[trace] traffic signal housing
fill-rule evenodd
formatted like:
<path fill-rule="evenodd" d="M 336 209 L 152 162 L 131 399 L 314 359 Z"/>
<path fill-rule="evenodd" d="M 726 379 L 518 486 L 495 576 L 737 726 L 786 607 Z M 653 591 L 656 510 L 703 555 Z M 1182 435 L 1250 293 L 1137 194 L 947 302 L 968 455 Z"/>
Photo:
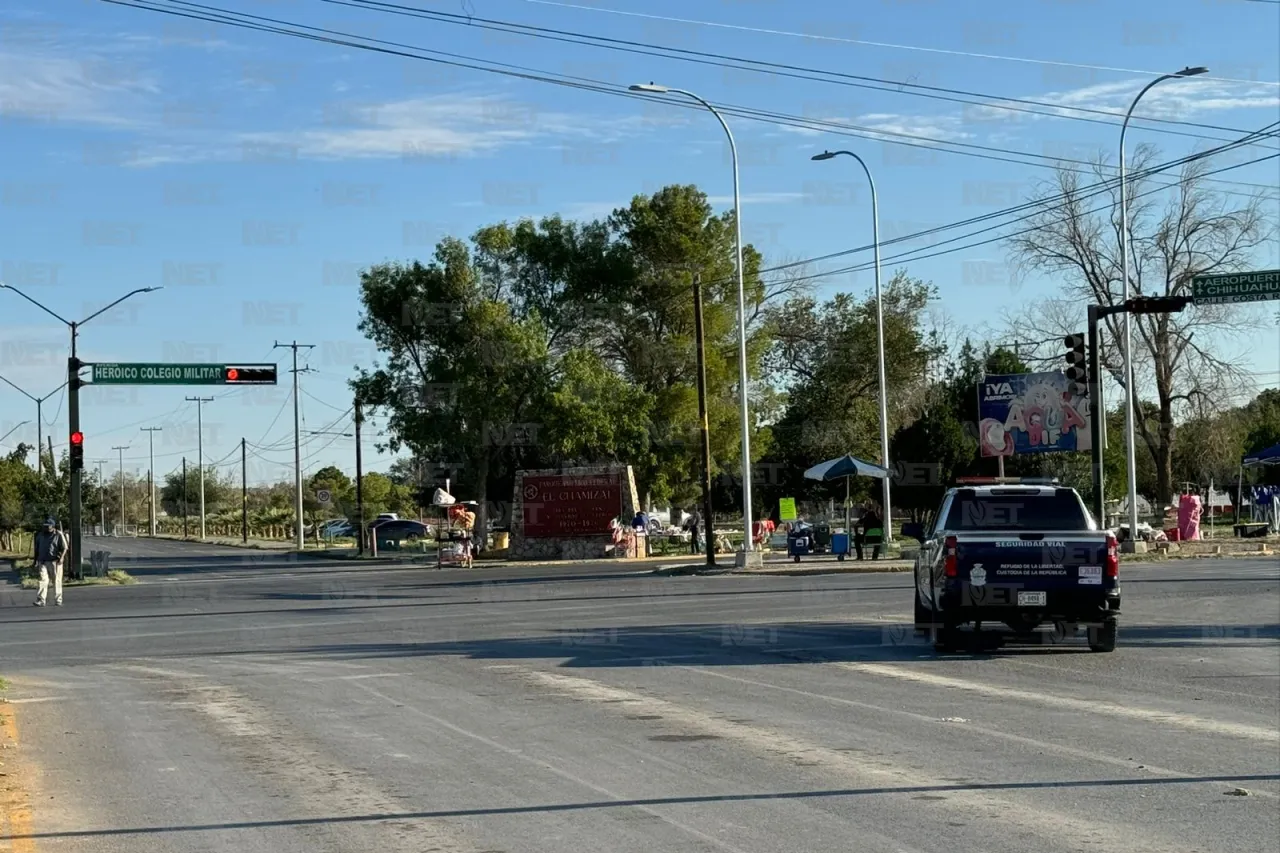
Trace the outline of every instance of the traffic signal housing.
<path fill-rule="evenodd" d="M 1066 359 L 1068 367 L 1065 372 L 1072 392 L 1075 396 L 1087 397 L 1089 390 L 1088 356 L 1086 346 L 1086 338 L 1084 334 L 1071 334 L 1064 337 L 1064 343 L 1067 348 Z"/>
<path fill-rule="evenodd" d="M 83 470 L 84 464 L 84 447 L 83 442 L 84 438 L 82 432 L 77 431 L 70 434 L 69 439 L 69 458 L 71 470 Z"/>
<path fill-rule="evenodd" d="M 224 375 L 224 384 L 235 385 L 255 384 L 260 385 L 277 385 L 278 370 L 276 365 L 226 365 Z"/>
<path fill-rule="evenodd" d="M 1194 300 L 1189 294 L 1182 296 L 1146 296 L 1132 297 L 1125 303 L 1128 313 L 1135 314 L 1180 313 Z"/>

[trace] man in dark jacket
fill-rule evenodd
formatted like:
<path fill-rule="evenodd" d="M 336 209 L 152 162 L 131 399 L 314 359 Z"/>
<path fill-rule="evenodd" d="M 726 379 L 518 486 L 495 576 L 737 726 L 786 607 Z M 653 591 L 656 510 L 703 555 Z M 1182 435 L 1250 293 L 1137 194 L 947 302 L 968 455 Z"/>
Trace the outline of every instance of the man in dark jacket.
<path fill-rule="evenodd" d="M 859 531 L 855 539 L 856 558 L 860 561 L 864 559 L 864 546 L 869 545 L 873 547 L 872 560 L 878 560 L 884 539 L 884 522 L 878 505 L 873 502 L 868 501 L 864 506 L 862 514 L 858 522 Z"/>
<path fill-rule="evenodd" d="M 63 586 L 64 562 L 69 549 L 67 539 L 64 533 L 57 529 L 55 519 L 47 518 L 43 527 L 34 538 L 34 559 L 39 571 L 39 584 L 35 606 L 45 606 L 52 574 L 55 606 L 63 605 Z"/>

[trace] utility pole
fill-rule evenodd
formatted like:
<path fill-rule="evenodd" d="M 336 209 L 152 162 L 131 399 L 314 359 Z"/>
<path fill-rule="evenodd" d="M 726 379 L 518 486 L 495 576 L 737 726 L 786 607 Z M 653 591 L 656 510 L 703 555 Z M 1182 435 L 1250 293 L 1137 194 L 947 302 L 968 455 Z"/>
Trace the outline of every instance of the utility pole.
<path fill-rule="evenodd" d="M 100 515 L 101 535 L 106 537 L 105 496 L 105 483 L 103 470 L 103 466 L 107 460 L 99 459 L 95 461 L 98 467 L 100 491 Z"/>
<path fill-rule="evenodd" d="M 125 527 L 126 520 L 125 501 L 125 482 L 123 466 L 123 451 L 129 446 L 115 446 L 110 449 L 119 451 L 120 501 L 119 521 L 118 525 L 121 529 Z"/>
<path fill-rule="evenodd" d="M 188 515 L 187 482 L 187 466 L 185 456 L 182 461 L 182 506 L 183 528 L 183 537 L 185 540 L 188 536 Z"/>
<path fill-rule="evenodd" d="M 43 479 L 43 451 L 44 443 L 42 427 L 43 427 L 42 408 L 43 403 L 67 385 L 65 382 L 53 391 L 43 397 L 36 397 L 1 375 L 0 380 L 19 392 L 35 403 L 37 410 L 37 442 L 36 446 L 37 454 L 37 477 Z"/>
<path fill-rule="evenodd" d="M 247 544 L 247 534 L 248 530 L 247 523 L 247 458 L 246 439 L 242 436 L 242 536 L 242 541 Z"/>
<path fill-rule="evenodd" d="M 213 397 L 202 398 L 198 397 L 186 397 L 186 401 L 197 402 L 198 428 L 199 483 L 200 540 L 206 539 L 205 493 L 203 445 L 202 410 L 203 403 L 213 401 Z"/>
<path fill-rule="evenodd" d="M 149 502 L 150 506 L 149 517 L 150 537 L 155 538 L 156 532 L 155 488 L 154 473 L 154 432 L 163 430 L 159 427 L 150 427 L 139 430 L 149 432 L 149 472 L 148 476 L 149 486 Z"/>
<path fill-rule="evenodd" d="M 711 460 L 705 372 L 705 334 L 700 274 L 695 272 L 693 278 L 693 301 L 696 338 L 697 368 L 697 391 L 701 439 L 703 507 L 705 538 L 706 562 L 708 567 L 715 567 L 715 545 L 712 533 Z"/>
<path fill-rule="evenodd" d="M 276 341 L 273 348 L 290 348 L 292 352 L 292 363 L 295 440 L 295 504 L 296 526 L 296 546 L 299 551 L 304 550 L 303 509 L 300 446 L 300 417 L 298 381 L 299 369 L 297 365 L 298 348 L 313 349 L 315 345 L 299 344 L 296 340 L 286 345 Z M 304 367 L 303 372 L 310 369 Z"/>
<path fill-rule="evenodd" d="M 361 428 L 363 418 L 360 398 L 357 396 L 354 401 L 354 434 L 356 446 L 355 451 L 356 482 L 357 530 L 357 554 L 363 557 L 364 550 L 365 528 L 365 516 L 363 499 L 362 482 L 363 475 L 362 468 Z"/>

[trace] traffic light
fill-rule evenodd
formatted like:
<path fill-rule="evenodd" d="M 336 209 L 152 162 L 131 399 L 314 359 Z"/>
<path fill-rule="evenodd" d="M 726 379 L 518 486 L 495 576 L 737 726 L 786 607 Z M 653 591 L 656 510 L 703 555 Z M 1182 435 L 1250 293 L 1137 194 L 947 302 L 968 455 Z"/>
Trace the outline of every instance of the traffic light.
<path fill-rule="evenodd" d="M 83 442 L 84 438 L 82 432 L 77 431 L 70 434 L 69 441 L 69 455 L 70 465 L 72 470 L 83 470 L 84 464 L 84 449 Z"/>
<path fill-rule="evenodd" d="M 1188 295 L 1182 296 L 1142 296 L 1130 298 L 1125 304 L 1129 314 L 1178 313 L 1185 309 L 1192 301 L 1192 297 Z"/>
<path fill-rule="evenodd" d="M 1070 334 L 1063 339 L 1067 348 L 1066 359 L 1068 366 L 1065 373 L 1071 385 L 1073 395 L 1084 397 L 1088 396 L 1089 382 L 1088 361 L 1086 347 L 1086 339 L 1084 334 Z"/>
<path fill-rule="evenodd" d="M 229 365 L 225 367 L 224 380 L 226 384 L 242 385 L 247 384 L 267 384 L 272 385 L 277 384 L 277 365 Z"/>

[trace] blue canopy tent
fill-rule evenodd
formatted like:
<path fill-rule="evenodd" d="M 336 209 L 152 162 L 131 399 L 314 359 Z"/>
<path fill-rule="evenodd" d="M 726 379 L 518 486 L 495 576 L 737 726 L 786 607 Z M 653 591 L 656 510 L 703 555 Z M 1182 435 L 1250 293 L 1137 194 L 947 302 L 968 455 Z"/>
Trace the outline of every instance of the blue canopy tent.
<path fill-rule="evenodd" d="M 1242 462 L 1242 467 L 1252 467 L 1259 466 L 1280 465 L 1280 443 L 1268 448 L 1245 456 Z"/>
<path fill-rule="evenodd" d="M 817 464 L 804 472 L 803 478 L 827 482 L 843 478 L 846 484 L 845 515 L 845 529 L 847 537 L 852 535 L 852 526 L 850 502 L 850 477 L 861 476 L 883 479 L 891 476 L 890 470 L 882 466 L 846 454 L 846 455 Z M 885 524 L 888 531 L 888 519 Z"/>
<path fill-rule="evenodd" d="M 1242 459 L 1238 479 L 1237 504 L 1243 504 L 1243 470 L 1247 467 L 1258 467 L 1280 465 L 1280 443 L 1263 450 L 1248 454 Z M 1256 517 L 1257 507 L 1251 502 L 1251 517 Z M 1240 521 L 1240 509 L 1238 505 L 1236 515 L 1237 525 Z M 1271 522 L 1274 524 L 1274 517 Z"/>

